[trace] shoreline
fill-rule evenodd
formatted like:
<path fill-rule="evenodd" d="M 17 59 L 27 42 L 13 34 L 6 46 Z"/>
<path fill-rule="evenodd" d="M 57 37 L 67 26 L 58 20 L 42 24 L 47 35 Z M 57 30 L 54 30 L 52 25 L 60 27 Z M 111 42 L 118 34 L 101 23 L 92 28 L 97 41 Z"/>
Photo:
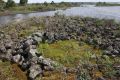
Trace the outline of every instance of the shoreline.
<path fill-rule="evenodd" d="M 23 14 L 34 13 L 43 12 L 52 11 L 61 10 L 65 10 L 70 8 L 72 7 L 68 7 L 64 8 L 59 8 L 55 9 L 43 10 L 30 11 L 12 11 L 8 10 L 3 12 L 0 12 L 0 16 L 6 16 L 19 14 Z M 73 5 L 73 7 L 74 7 L 74 6 Z"/>

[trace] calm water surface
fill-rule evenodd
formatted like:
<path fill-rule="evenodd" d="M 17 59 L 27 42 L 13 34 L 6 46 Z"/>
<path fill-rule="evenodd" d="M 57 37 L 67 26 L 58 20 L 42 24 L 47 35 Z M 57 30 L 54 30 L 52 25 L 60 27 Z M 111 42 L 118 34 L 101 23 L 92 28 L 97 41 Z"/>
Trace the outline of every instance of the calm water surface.
<path fill-rule="evenodd" d="M 6 24 L 10 22 L 16 21 L 17 22 L 22 20 L 25 19 L 33 17 L 44 16 L 53 16 L 56 12 L 60 12 L 61 14 L 65 14 L 67 16 L 78 16 L 89 17 L 98 18 L 103 19 L 101 18 L 110 19 L 115 19 L 116 21 L 120 21 L 120 6 L 105 7 L 96 7 L 91 5 L 91 6 L 76 7 L 74 7 L 64 10 L 51 11 L 43 12 L 30 13 L 26 14 L 19 14 L 4 16 L 0 16 L 0 24 Z"/>

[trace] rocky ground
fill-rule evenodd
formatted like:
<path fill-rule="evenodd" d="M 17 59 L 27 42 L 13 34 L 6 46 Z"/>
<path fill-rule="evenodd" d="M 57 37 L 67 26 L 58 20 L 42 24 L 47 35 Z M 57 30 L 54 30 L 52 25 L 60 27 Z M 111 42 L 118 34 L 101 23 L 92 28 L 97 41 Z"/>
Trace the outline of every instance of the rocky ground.
<path fill-rule="evenodd" d="M 69 78 L 65 78 L 63 79 L 72 80 L 119 80 L 120 78 L 120 62 L 119 58 L 120 52 L 120 34 L 119 36 L 120 28 L 120 24 L 115 22 L 112 20 L 104 20 L 106 19 L 101 20 L 93 18 L 72 17 L 69 16 L 67 17 L 63 15 L 56 15 L 52 17 L 49 17 L 32 18 L 26 21 L 26 20 L 22 22 L 9 24 L 10 25 L 1 26 L 0 33 L 0 60 L 4 62 L 9 61 L 12 65 L 16 66 L 20 68 L 21 69 L 16 71 L 20 72 L 20 71 L 24 73 L 22 74 L 26 74 L 27 78 L 23 78 L 26 80 L 26 79 L 31 80 L 43 78 L 43 80 L 49 80 L 49 76 L 48 79 L 42 77 L 45 77 L 45 73 L 47 72 L 51 73 L 51 76 L 55 75 L 57 72 L 57 76 L 61 74 L 64 75 L 61 77 L 67 77 L 65 76 L 66 74 Z M 64 43 L 63 44 L 63 48 L 59 50 L 59 46 L 56 51 L 55 49 L 56 52 L 56 54 L 51 53 L 55 53 L 55 52 L 51 52 L 50 56 L 45 55 L 44 56 L 44 52 L 50 47 L 44 47 L 45 51 L 43 51 L 41 45 L 48 44 L 48 45 L 55 44 L 60 41 L 68 41 Z M 67 53 L 67 56 L 70 55 L 71 51 L 75 52 L 71 54 L 77 54 L 69 57 L 62 57 L 58 60 L 56 58 L 50 57 L 53 56 L 58 57 L 60 56 L 54 56 L 57 54 L 61 54 Z M 71 46 L 64 47 L 65 46 L 64 44 L 68 42 L 67 46 L 70 42 L 70 44 L 74 41 L 72 40 L 77 41 L 77 49 L 76 47 L 74 51 L 74 42 Z M 82 52 L 80 46 L 84 46 L 87 45 L 90 47 L 84 47 L 82 48 L 86 48 L 87 52 Z M 65 63 L 63 59 L 63 58 L 69 58 Z M 50 53 L 50 49 L 47 53 L 49 55 Z M 68 61 L 69 64 L 65 65 Z M 72 75 L 73 76 L 71 79 L 70 76 Z M 74 65 L 68 65 L 72 64 L 75 63 Z M 61 80 L 61 78 L 56 79 Z M 78 54 L 82 54 L 83 55 L 78 55 Z M 92 52 L 90 51 L 88 50 L 92 50 Z M 63 52 L 60 51 L 62 50 Z"/>

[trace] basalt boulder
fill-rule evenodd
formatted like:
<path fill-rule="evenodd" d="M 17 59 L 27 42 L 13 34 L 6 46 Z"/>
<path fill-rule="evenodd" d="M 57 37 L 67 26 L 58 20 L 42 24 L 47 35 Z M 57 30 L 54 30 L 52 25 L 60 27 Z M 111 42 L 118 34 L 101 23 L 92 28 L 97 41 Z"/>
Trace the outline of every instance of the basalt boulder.
<path fill-rule="evenodd" d="M 36 41 L 39 43 L 42 42 L 43 38 L 43 36 L 44 32 L 35 32 L 37 33 L 33 33 L 31 37 Z"/>
<path fill-rule="evenodd" d="M 43 73 L 42 69 L 41 69 L 40 65 L 32 65 L 29 69 L 29 78 L 30 80 L 34 80 L 37 76 Z"/>
<path fill-rule="evenodd" d="M 20 54 L 18 54 L 12 57 L 13 61 L 13 62 L 18 63 L 19 63 L 22 57 Z"/>
<path fill-rule="evenodd" d="M 0 53 L 5 53 L 6 51 L 6 49 L 4 45 L 1 45 L 0 48 Z"/>
<path fill-rule="evenodd" d="M 11 41 L 7 41 L 5 44 L 5 48 L 7 49 L 11 49 L 12 48 L 13 42 Z"/>

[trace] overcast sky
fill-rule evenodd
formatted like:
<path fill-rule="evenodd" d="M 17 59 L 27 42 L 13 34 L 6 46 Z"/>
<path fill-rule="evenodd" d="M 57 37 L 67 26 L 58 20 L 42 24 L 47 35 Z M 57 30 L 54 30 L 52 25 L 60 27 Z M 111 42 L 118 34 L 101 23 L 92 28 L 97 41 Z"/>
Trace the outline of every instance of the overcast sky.
<path fill-rule="evenodd" d="M 120 0 L 28 0 L 30 4 L 31 3 L 34 3 L 41 2 L 39 3 L 47 1 L 48 2 L 54 1 L 55 2 L 62 2 L 60 1 L 69 2 L 120 2 Z M 19 2 L 19 0 L 14 0 L 15 2 Z"/>

